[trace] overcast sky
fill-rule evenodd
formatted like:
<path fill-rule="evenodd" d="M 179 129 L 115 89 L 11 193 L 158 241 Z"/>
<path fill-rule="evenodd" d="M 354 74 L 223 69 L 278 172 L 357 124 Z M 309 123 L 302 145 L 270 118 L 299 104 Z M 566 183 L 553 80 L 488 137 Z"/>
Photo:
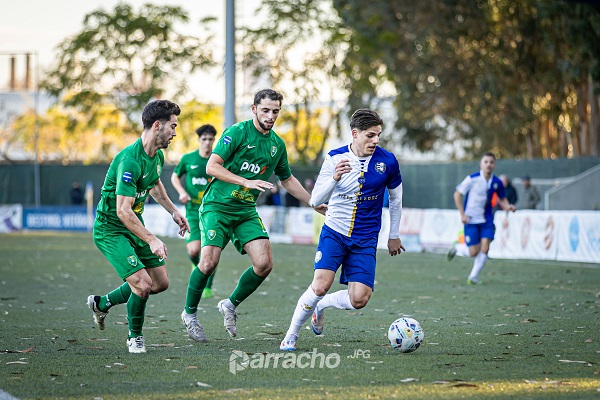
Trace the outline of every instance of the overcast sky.
<path fill-rule="evenodd" d="M 40 68 L 43 71 L 51 66 L 56 56 L 56 46 L 66 38 L 81 31 L 85 15 L 100 8 L 111 11 L 121 0 L 0 0 L 0 9 L 3 15 L 0 24 L 0 53 L 21 53 L 30 52 L 39 54 Z M 185 26 L 181 27 L 180 32 L 193 35 L 200 19 L 209 16 L 214 16 L 218 21 L 212 25 L 215 34 L 214 53 L 217 58 L 224 60 L 225 15 L 225 0 L 194 0 L 190 1 L 178 0 L 165 1 L 147 0 L 129 0 L 124 2 L 131 5 L 137 10 L 144 3 L 180 6 L 187 11 L 191 21 Z M 197 91 L 192 89 L 193 95 L 201 101 L 224 102 L 225 90 L 222 68 L 216 68 L 213 72 L 195 77 Z M 254 11 L 261 0 L 236 0 L 236 21 L 238 25 L 252 20 Z M 6 55 L 0 55 L 0 90 L 8 89 L 10 58 Z M 24 76 L 24 59 L 17 59 L 17 74 Z"/>

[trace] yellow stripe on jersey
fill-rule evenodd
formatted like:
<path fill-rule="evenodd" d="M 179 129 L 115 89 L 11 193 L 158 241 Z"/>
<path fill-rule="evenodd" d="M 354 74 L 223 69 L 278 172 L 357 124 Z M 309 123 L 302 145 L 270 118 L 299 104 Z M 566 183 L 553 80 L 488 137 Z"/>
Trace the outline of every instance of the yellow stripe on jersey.
<path fill-rule="evenodd" d="M 356 202 L 352 212 L 352 216 L 350 222 L 350 228 L 348 233 L 348 237 L 351 237 L 354 226 L 357 209 L 357 204 Z M 361 183 L 360 182 L 363 181 L 364 183 L 364 171 L 361 171 L 360 177 L 359 177 L 359 192 L 361 192 L 363 184 Z"/>

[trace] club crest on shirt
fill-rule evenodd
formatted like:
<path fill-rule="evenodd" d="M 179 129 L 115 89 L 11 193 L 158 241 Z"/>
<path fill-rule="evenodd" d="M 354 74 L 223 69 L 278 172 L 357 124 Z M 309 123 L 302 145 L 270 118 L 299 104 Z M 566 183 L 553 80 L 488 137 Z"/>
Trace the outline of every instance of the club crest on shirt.
<path fill-rule="evenodd" d="M 386 166 L 383 162 L 379 162 L 375 164 L 375 170 L 379 173 L 384 173 L 386 170 Z"/>
<path fill-rule="evenodd" d="M 272 146 L 271 151 L 271 157 L 274 157 L 277 152 L 277 148 L 276 146 Z"/>
<path fill-rule="evenodd" d="M 213 240 L 216 236 L 216 231 L 214 230 L 210 230 L 206 233 L 208 234 L 208 238 L 211 240 Z"/>
<path fill-rule="evenodd" d="M 138 266 L 137 265 L 137 259 L 136 257 L 132 255 L 133 256 L 128 256 L 127 259 L 128 263 L 134 267 Z"/>

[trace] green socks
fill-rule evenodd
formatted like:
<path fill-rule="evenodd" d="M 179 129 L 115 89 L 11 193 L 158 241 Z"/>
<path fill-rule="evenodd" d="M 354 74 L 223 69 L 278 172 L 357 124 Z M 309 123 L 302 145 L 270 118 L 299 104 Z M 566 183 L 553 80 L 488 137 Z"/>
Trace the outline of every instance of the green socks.
<path fill-rule="evenodd" d="M 206 283 L 206 288 L 211 289 L 212 287 L 212 285 L 213 279 L 216 273 L 216 269 L 215 269 L 212 274 L 208 277 L 208 279 Z"/>
<path fill-rule="evenodd" d="M 192 269 L 196 268 L 198 266 L 200 259 L 200 255 L 195 256 L 193 257 L 188 255 L 188 256 L 191 261 L 193 265 L 192 264 Z"/>
<path fill-rule="evenodd" d="M 203 290 L 206 286 L 209 277 L 202 273 L 199 268 L 194 268 L 190 276 L 188 283 L 188 287 L 187 291 L 186 298 L 185 312 L 189 314 L 195 314 L 202 295 Z"/>
<path fill-rule="evenodd" d="M 144 321 L 146 305 L 148 298 L 143 298 L 139 296 L 132 292 L 127 303 L 127 307 L 128 323 L 129 331 L 128 338 L 142 336 L 142 329 Z"/>
<path fill-rule="evenodd" d="M 119 304 L 127 303 L 130 296 L 132 292 L 130 287 L 128 283 L 124 282 L 120 287 L 118 287 L 104 296 L 100 296 L 99 304 L 98 305 L 98 309 L 103 312 L 107 312 L 112 306 Z"/>
<path fill-rule="evenodd" d="M 229 298 L 232 303 L 236 307 L 255 291 L 262 283 L 266 278 L 258 276 L 253 270 L 251 265 L 242 275 L 239 280 L 237 286 Z"/>

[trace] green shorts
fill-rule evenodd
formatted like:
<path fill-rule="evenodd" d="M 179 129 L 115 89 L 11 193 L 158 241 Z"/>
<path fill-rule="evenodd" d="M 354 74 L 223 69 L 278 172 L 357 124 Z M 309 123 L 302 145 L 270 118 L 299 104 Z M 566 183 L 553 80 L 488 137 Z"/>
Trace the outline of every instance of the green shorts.
<path fill-rule="evenodd" d="M 97 247 L 113 266 L 119 276 L 124 280 L 136 272 L 142 269 L 159 267 L 165 265 L 165 261 L 152 253 L 149 245 L 140 239 L 125 227 L 118 227 L 107 222 L 105 218 L 99 215 L 94 222 L 93 233 L 93 238 Z"/>
<path fill-rule="evenodd" d="M 200 241 L 201 239 L 200 227 L 199 216 L 199 205 L 191 202 L 186 203 L 186 217 L 188 221 L 190 228 L 190 232 L 185 234 L 185 239 L 186 243 L 194 241 Z"/>
<path fill-rule="evenodd" d="M 267 231 L 258 213 L 254 207 L 250 209 L 237 212 L 230 212 L 222 209 L 218 210 L 202 207 L 200 215 L 201 240 L 202 246 L 211 245 L 224 249 L 230 240 L 241 255 L 247 253 L 243 250 L 243 246 L 250 241 L 261 238 L 269 238 Z"/>

